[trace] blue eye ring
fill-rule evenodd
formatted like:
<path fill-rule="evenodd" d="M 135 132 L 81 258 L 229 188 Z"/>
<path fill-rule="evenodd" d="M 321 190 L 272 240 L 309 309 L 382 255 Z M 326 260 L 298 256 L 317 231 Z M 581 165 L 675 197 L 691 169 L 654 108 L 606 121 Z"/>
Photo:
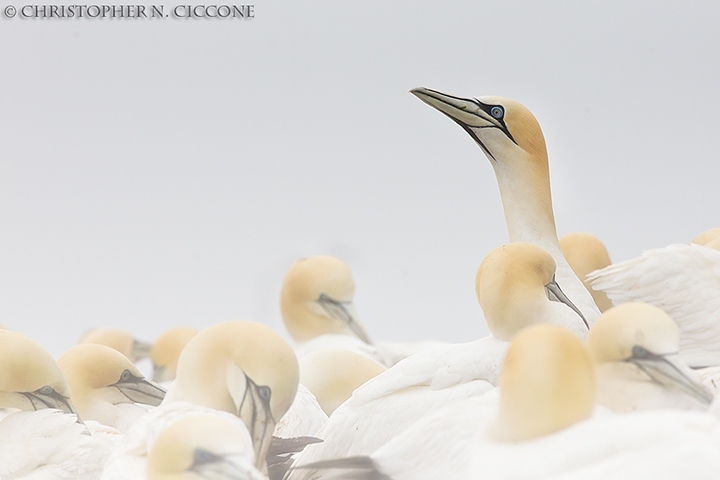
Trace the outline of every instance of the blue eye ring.
<path fill-rule="evenodd" d="M 490 112 L 491 116 L 499 120 L 503 117 L 504 113 L 503 107 L 499 106 L 493 106 L 490 110 Z"/>
<path fill-rule="evenodd" d="M 261 399 L 267 402 L 269 402 L 271 398 L 271 390 L 269 386 L 259 386 L 257 390 L 259 395 Z"/>

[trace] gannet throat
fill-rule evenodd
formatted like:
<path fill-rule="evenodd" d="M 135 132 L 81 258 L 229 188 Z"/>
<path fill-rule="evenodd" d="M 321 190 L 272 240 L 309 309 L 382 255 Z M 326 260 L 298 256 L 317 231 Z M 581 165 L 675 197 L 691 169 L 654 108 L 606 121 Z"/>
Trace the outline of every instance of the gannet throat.
<path fill-rule="evenodd" d="M 708 405 L 712 402 L 713 396 L 709 393 L 705 387 L 689 377 L 669 358 L 672 354 L 664 355 L 655 354 L 636 344 L 632 349 L 632 355 L 624 361 L 634 364 L 650 377 L 656 383 L 666 386 L 679 388 L 700 401 Z M 676 351 L 674 355 L 678 355 Z"/>

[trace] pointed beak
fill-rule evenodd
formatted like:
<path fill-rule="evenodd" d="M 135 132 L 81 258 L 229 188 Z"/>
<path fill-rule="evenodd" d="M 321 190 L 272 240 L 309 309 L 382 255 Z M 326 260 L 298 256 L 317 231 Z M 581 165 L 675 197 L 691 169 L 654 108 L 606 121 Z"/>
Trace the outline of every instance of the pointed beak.
<path fill-rule="evenodd" d="M 502 128 L 501 124 L 484 110 L 481 106 L 480 102 L 474 99 L 457 97 L 423 87 L 419 87 L 411 90 L 410 92 L 422 101 L 430 106 L 443 113 L 465 128 L 470 127 L 482 128 L 496 126 L 494 127 Z"/>
<path fill-rule="evenodd" d="M 566 305 L 567 306 L 580 316 L 580 317 L 587 328 L 590 329 L 589 325 L 587 321 L 581 312 L 570 300 L 564 293 L 555 279 L 555 275 L 549 283 L 545 285 L 546 292 L 548 297 L 551 301 L 557 301 Z"/>
<path fill-rule="evenodd" d="M 447 116 L 463 128 L 475 141 L 492 161 L 497 161 L 480 137 L 480 132 L 488 128 L 496 128 L 502 131 L 512 142 L 516 143 L 503 121 L 493 117 L 489 112 L 492 107 L 483 103 L 476 99 L 457 97 L 422 87 L 409 91 L 424 102 Z"/>
<path fill-rule="evenodd" d="M 341 322 L 350 328 L 353 333 L 365 343 L 372 345 L 372 342 L 364 329 L 356 319 L 352 312 L 353 308 L 350 302 L 344 303 L 334 299 L 323 293 L 319 297 L 317 302 L 330 317 Z"/>
<path fill-rule="evenodd" d="M 639 346 L 634 346 L 632 352 L 632 356 L 625 361 L 635 364 L 654 381 L 659 384 L 672 388 L 680 389 L 687 394 L 695 398 L 702 403 L 708 405 L 712 402 L 713 396 L 705 387 L 693 378 L 692 371 L 681 360 L 678 354 L 657 355 Z"/>
<path fill-rule="evenodd" d="M 159 385 L 142 377 L 137 377 L 131 374 L 126 370 L 119 381 L 112 385 L 117 388 L 120 392 L 132 402 L 137 403 L 154 406 L 160 405 L 166 393 L 165 389 Z"/>
<path fill-rule="evenodd" d="M 262 471 L 266 471 L 266 459 L 276 422 L 273 417 L 270 403 L 272 391 L 268 386 L 259 386 L 251 379 L 246 374 L 246 386 L 245 393 L 239 408 L 238 415 L 244 422 L 248 428 L 252 440 L 256 458 L 256 467 Z"/>

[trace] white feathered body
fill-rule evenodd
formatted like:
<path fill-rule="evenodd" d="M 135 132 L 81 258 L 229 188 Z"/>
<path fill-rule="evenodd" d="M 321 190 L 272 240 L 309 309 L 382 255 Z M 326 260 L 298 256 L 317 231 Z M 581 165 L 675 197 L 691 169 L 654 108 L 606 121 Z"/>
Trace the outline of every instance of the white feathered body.
<path fill-rule="evenodd" d="M 682 478 L 715 479 L 720 469 L 720 422 L 711 414 L 676 410 L 651 410 L 622 415 L 616 415 L 599 407 L 592 418 L 578 423 L 558 432 L 533 440 L 516 443 L 497 441 L 493 434 L 497 412 L 496 392 L 486 395 L 455 403 L 416 423 L 371 456 L 378 470 L 396 480 L 462 480 L 472 478 L 491 478 L 495 480 L 538 480 L 636 479 L 671 480 Z"/>
<path fill-rule="evenodd" d="M 87 480 L 99 478 L 105 461 L 112 448 L 112 442 L 100 435 L 90 435 L 85 425 L 76 422 L 76 416 L 51 409 L 43 409 L 36 411 L 19 411 L 5 416 L 0 422 L 0 479 L 5 480 L 60 480 L 64 479 Z"/>
<path fill-rule="evenodd" d="M 323 460 L 360 455 L 369 455 L 419 419 L 435 410 L 458 400 L 481 395 L 491 389 L 496 382 L 508 344 L 490 336 L 470 343 L 440 346 L 423 351 L 405 359 L 356 390 L 352 396 L 333 413 L 328 422 L 316 435 L 324 440 L 322 444 L 310 445 L 296 458 L 296 466 Z M 290 474 L 290 479 L 309 479 L 320 478 L 328 472 L 310 470 L 295 470 Z"/>

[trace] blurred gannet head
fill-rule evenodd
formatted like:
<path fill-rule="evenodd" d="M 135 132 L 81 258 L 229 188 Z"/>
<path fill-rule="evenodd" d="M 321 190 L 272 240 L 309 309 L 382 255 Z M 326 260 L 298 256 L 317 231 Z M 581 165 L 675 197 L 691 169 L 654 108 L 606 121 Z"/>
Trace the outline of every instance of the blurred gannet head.
<path fill-rule="evenodd" d="M 712 239 L 703 245 L 707 248 L 712 248 L 712 249 L 720 251 L 720 237 Z"/>
<path fill-rule="evenodd" d="M 286 413 L 293 401 L 298 387 L 299 373 L 297 358 L 288 344 L 273 330 L 258 323 L 247 321 L 229 321 L 206 328 L 190 340 L 180 355 L 175 382 L 170 386 L 165 402 L 184 401 L 232 413 L 239 416 L 246 424 L 252 437 L 258 461 L 257 467 L 264 471 L 265 456 L 275 424 Z"/>
<path fill-rule="evenodd" d="M 125 403 L 138 403 L 156 406 L 160 404 L 165 394 L 165 389 L 146 379 L 127 357 L 113 349 L 102 345 L 89 343 L 74 346 L 63 354 L 57 361 L 66 378 L 71 390 L 73 403 L 83 419 L 97 421 L 106 425 L 117 426 L 118 413 L 113 406 Z"/>
<path fill-rule="evenodd" d="M 499 416 L 495 426 L 495 432 L 498 438 L 505 441 L 521 441 L 528 440 L 555 432 L 591 416 L 594 407 L 595 393 L 595 377 L 592 363 L 580 340 L 574 335 L 560 327 L 545 324 L 528 327 L 514 337 L 507 353 L 499 380 L 500 396 Z"/>
<path fill-rule="evenodd" d="M 50 408 L 61 410 L 68 413 L 76 414 L 70 398 L 70 389 L 59 367 L 51 355 L 29 337 L 21 333 L 8 330 L 0 330 L 0 408 L 15 408 L 28 411 Z"/>
<path fill-rule="evenodd" d="M 254 466 L 253 446 L 247 430 L 241 422 L 235 423 L 210 415 L 194 415 L 177 421 L 161 433 L 153 445 L 148 455 L 147 472 L 148 480 L 193 480 L 198 479 L 267 480 Z"/>
<path fill-rule="evenodd" d="M 675 322 L 662 310 L 652 305 L 643 303 L 626 303 L 608 310 L 596 321 L 587 338 L 587 348 L 595 364 L 622 362 L 634 365 L 652 381 L 669 388 L 680 390 L 703 403 L 709 404 L 712 400 L 712 395 L 700 383 L 696 381 L 692 372 L 679 357 L 679 329 Z"/>
<path fill-rule="evenodd" d="M 584 233 L 571 233 L 560 238 L 560 244 L 563 254 L 575 273 L 583 282 L 601 311 L 602 312 L 612 307 L 612 303 L 604 292 L 594 290 L 586 279 L 587 275 L 591 272 L 601 269 L 610 265 L 611 261 L 607 250 L 601 241 L 594 236 Z"/>
<path fill-rule="evenodd" d="M 482 261 L 476 276 L 476 294 L 489 328 L 494 337 L 500 340 L 508 341 L 523 328 L 535 323 L 552 322 L 559 312 L 551 305 L 550 301 L 557 301 L 564 304 L 577 315 L 577 322 L 583 322 L 586 328 L 587 323 L 581 313 L 562 291 L 555 281 L 555 262 L 550 254 L 539 247 L 528 243 L 516 242 L 495 249 Z"/>
<path fill-rule="evenodd" d="M 713 228 L 704 232 L 693 239 L 690 243 L 707 246 L 707 244 L 713 241 L 720 239 L 720 227 L 716 228 Z"/>
<path fill-rule="evenodd" d="M 79 344 L 90 343 L 103 345 L 112 348 L 121 353 L 134 362 L 149 356 L 151 345 L 140 341 L 133 338 L 131 334 L 125 331 L 117 329 L 94 329 L 86 332 L 80 339 Z"/>
<path fill-rule="evenodd" d="M 185 346 L 199 331 L 189 327 L 181 327 L 169 330 L 160 335 L 153 344 L 150 355 L 153 363 L 153 381 L 158 382 L 164 382 L 173 380 L 175 378 L 178 360 L 181 352 Z"/>
<path fill-rule="evenodd" d="M 368 358 L 350 351 L 339 349 L 324 349 L 305 355 L 299 359 L 300 373 L 300 382 L 304 385 L 313 393 L 324 412 L 329 416 L 334 412 L 336 408 L 346 401 L 356 389 L 372 378 L 386 370 L 383 366 Z"/>
<path fill-rule="evenodd" d="M 355 286 L 349 267 L 336 257 L 321 255 L 301 259 L 295 262 L 285 276 L 281 291 L 281 309 L 283 320 L 290 334 L 296 342 L 301 343 L 324 334 L 344 334 L 357 336 L 366 343 L 372 343 L 362 326 L 357 320 L 352 303 Z"/>

